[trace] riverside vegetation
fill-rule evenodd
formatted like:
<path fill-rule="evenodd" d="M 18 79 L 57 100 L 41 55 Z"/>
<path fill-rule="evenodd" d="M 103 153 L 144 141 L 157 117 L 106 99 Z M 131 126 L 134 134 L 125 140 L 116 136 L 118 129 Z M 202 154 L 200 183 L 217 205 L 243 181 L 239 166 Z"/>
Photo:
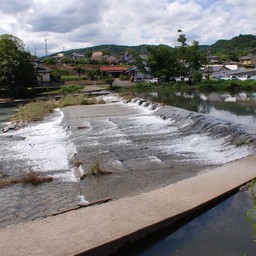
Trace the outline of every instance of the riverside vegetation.
<path fill-rule="evenodd" d="M 19 107 L 19 111 L 15 115 L 11 117 L 11 121 L 18 122 L 24 122 L 29 121 L 27 122 L 39 121 L 43 119 L 45 115 L 46 115 L 53 112 L 55 108 L 68 106 L 79 105 L 103 104 L 105 103 L 103 99 L 99 99 L 86 97 L 85 96 L 81 94 L 76 96 L 68 95 L 64 97 L 59 101 L 58 102 L 54 100 L 42 101 L 33 102 Z"/>

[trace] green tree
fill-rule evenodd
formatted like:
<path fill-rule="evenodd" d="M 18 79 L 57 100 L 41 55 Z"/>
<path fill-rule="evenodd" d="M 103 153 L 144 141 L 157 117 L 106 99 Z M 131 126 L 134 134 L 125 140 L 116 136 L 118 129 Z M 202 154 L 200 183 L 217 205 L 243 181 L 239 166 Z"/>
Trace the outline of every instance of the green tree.
<path fill-rule="evenodd" d="M 186 43 L 186 39 L 187 41 L 185 34 L 184 35 L 183 33 L 179 35 L 178 42 L 180 42 L 182 47 L 186 46 L 187 44 Z"/>
<path fill-rule="evenodd" d="M 164 45 L 161 45 L 157 46 L 149 46 L 147 49 L 150 55 L 149 58 L 149 66 L 153 75 L 157 77 L 166 77 L 167 81 L 169 78 L 177 75 L 177 70 L 178 66 L 176 53 L 174 49 L 168 46 Z"/>
<path fill-rule="evenodd" d="M 24 50 L 24 45 L 22 41 L 16 37 L 8 34 L 0 35 L 0 89 L 5 90 L 8 97 L 12 97 L 16 98 L 21 97 L 28 97 L 31 92 L 33 87 L 37 85 L 37 79 L 36 72 L 33 65 L 30 61 L 32 57 L 29 53 Z"/>
<path fill-rule="evenodd" d="M 76 71 L 80 78 L 81 74 L 84 74 L 86 70 L 82 67 L 80 66 L 78 66 L 74 68 L 74 71 Z"/>
<path fill-rule="evenodd" d="M 109 77 L 105 79 L 105 83 L 109 85 L 109 88 L 111 91 L 114 80 L 113 77 Z"/>

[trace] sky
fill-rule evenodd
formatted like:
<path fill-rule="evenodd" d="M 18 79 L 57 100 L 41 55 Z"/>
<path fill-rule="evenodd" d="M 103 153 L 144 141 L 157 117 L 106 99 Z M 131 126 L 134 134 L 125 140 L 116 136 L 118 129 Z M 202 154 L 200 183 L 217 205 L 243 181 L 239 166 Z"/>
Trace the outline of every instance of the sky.
<path fill-rule="evenodd" d="M 150 44 L 154 45 L 165 44 L 173 47 L 178 45 L 177 39 L 179 35 L 178 30 L 182 30 L 186 36 L 188 44 L 195 40 L 201 44 L 212 44 L 220 39 L 230 39 L 241 34 L 251 34 L 256 35 L 256 0 L 136 0 L 0 0 L 0 34 L 12 34 L 23 41 L 27 50 L 38 56 L 46 55 L 46 45 L 48 54 L 68 50 L 106 44 L 131 45 Z"/>

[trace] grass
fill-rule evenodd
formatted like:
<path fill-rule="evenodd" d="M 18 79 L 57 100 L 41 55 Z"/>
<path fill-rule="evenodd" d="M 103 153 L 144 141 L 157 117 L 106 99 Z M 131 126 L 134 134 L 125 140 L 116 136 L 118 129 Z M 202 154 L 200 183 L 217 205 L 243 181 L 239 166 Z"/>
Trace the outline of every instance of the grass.
<path fill-rule="evenodd" d="M 11 121 L 39 121 L 43 119 L 46 114 L 52 113 L 54 109 L 58 106 L 56 102 L 57 101 L 51 100 L 53 101 L 46 101 L 48 102 L 41 101 L 29 103 L 23 106 L 21 106 L 19 107 L 19 111 L 13 116 L 11 117 Z"/>
<path fill-rule="evenodd" d="M 40 184 L 44 182 L 49 182 L 53 180 L 53 178 L 49 176 L 44 176 L 37 172 L 30 170 L 28 170 L 30 171 L 24 174 L 20 177 L 16 177 L 12 178 L 11 177 L 7 177 L 0 179 L 0 187 L 13 185 L 18 184 L 29 184 L 36 185 Z"/>
<path fill-rule="evenodd" d="M 55 108 L 60 107 L 79 105 L 103 104 L 106 102 L 102 99 L 96 100 L 98 99 L 86 97 L 82 94 L 74 96 L 75 95 L 68 95 L 64 97 L 58 102 L 54 100 L 44 101 L 39 101 L 31 103 L 29 103 L 20 107 L 18 112 L 10 118 L 11 121 L 18 122 L 22 121 L 23 122 L 41 121 L 48 114 L 53 112 Z"/>
<path fill-rule="evenodd" d="M 75 75 L 69 75 L 67 76 L 61 76 L 61 81 L 75 81 L 84 80 L 85 78 L 84 77 L 80 77 Z"/>
<path fill-rule="evenodd" d="M 105 170 L 100 163 L 100 160 L 98 159 L 94 161 L 89 168 L 87 172 L 86 176 L 96 176 L 108 174 L 112 174 L 112 172 Z"/>
<path fill-rule="evenodd" d="M 83 86 L 75 84 L 71 84 L 69 85 L 65 85 L 61 86 L 60 90 L 58 91 L 61 93 L 65 93 L 80 92 L 83 88 Z"/>
<path fill-rule="evenodd" d="M 255 183 L 255 179 L 253 179 L 250 186 L 250 191 L 252 203 L 252 209 L 248 210 L 246 216 L 247 214 L 247 219 L 250 225 L 251 230 L 254 243 L 255 241 L 256 243 L 256 196 L 254 190 Z"/>
<path fill-rule="evenodd" d="M 81 94 L 81 95 L 74 96 L 72 95 L 68 95 L 61 99 L 59 103 L 59 107 L 71 106 L 76 105 L 90 105 L 95 104 L 98 102 L 94 99 L 96 98 L 91 98 L 85 97 L 85 96 Z"/>
<path fill-rule="evenodd" d="M 193 90 L 208 91 L 223 91 L 221 90 L 230 91 L 249 91 L 256 90 L 256 81 L 252 80 L 245 81 L 235 80 L 224 81 L 212 79 L 211 80 L 207 80 L 195 83 L 178 83 L 170 84 L 172 83 L 160 84 L 141 83 L 133 85 L 133 90 L 138 91 L 169 91 L 186 90 L 190 90 L 195 89 Z"/>

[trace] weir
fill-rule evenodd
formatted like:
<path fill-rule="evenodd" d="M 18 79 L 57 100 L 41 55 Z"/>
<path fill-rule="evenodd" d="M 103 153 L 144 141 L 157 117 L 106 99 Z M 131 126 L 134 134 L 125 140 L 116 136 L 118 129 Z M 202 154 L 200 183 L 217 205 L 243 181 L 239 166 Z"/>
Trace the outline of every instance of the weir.
<path fill-rule="evenodd" d="M 71 211 L 65 213 L 7 227 L 0 228 L 0 251 L 5 255 L 109 255 L 130 244 L 145 238 L 150 235 L 172 225 L 230 193 L 235 191 L 243 184 L 256 177 L 256 156 L 247 156 L 254 153 L 253 149 L 244 145 L 240 147 L 226 146 L 229 142 L 224 139 L 219 141 L 201 133 L 195 136 L 187 133 L 197 123 L 186 117 L 179 123 L 180 117 L 187 116 L 176 111 L 177 120 L 169 115 L 173 110 L 140 100 L 139 104 L 145 106 L 140 108 L 149 110 L 138 109 L 138 101 L 133 107 L 126 104 L 112 104 L 64 108 L 64 122 L 70 131 L 72 141 L 76 146 L 77 151 L 76 157 L 84 162 L 84 170 L 88 167 L 87 162 L 100 154 L 105 162 L 105 168 L 110 167 L 113 172 L 112 176 L 105 175 L 95 179 L 83 179 L 79 184 L 82 194 L 90 201 L 96 200 L 95 196 L 108 197 L 110 192 L 113 197 L 113 201 L 103 204 Z M 207 161 L 212 160 L 213 165 L 205 165 L 201 157 L 205 154 L 210 155 Z M 68 183 L 62 185 L 61 199 L 65 200 L 65 193 L 70 193 L 65 190 Z M 215 145 L 217 150 L 221 147 L 221 152 L 215 153 Z M 208 151 L 201 151 L 201 147 L 208 148 Z M 216 168 L 216 163 L 223 165 Z M 155 118 L 161 114 L 163 118 Z M 191 111 L 187 115 L 194 115 Z M 232 162 L 225 164 L 227 160 Z M 253 141 L 248 143 L 254 145 Z M 232 161 L 244 157 L 240 160 Z"/>
<path fill-rule="evenodd" d="M 246 142 L 256 142 L 256 135 L 254 130 L 254 133 L 250 133 L 250 128 L 240 124 L 236 124 L 205 114 L 198 113 L 185 110 L 169 106 L 164 106 L 154 113 L 160 116 L 165 119 L 169 118 L 175 121 L 177 125 L 182 125 L 186 124 L 187 129 L 193 129 L 194 132 L 208 132 L 216 136 L 223 136 L 230 135 L 234 138 L 238 139 L 242 139 Z"/>
<path fill-rule="evenodd" d="M 0 229 L 0 250 L 5 256 L 46 255 L 109 255 L 116 252 L 123 247 L 147 237 L 153 233 L 173 224 L 177 221 L 212 203 L 220 197 L 235 190 L 243 184 L 249 181 L 256 176 L 255 164 L 256 162 L 256 156 L 251 156 L 225 165 L 214 170 L 210 170 L 193 178 L 187 179 L 157 190 L 132 197 L 125 198 L 105 204 L 77 210 L 35 221 L 21 224 Z"/>

